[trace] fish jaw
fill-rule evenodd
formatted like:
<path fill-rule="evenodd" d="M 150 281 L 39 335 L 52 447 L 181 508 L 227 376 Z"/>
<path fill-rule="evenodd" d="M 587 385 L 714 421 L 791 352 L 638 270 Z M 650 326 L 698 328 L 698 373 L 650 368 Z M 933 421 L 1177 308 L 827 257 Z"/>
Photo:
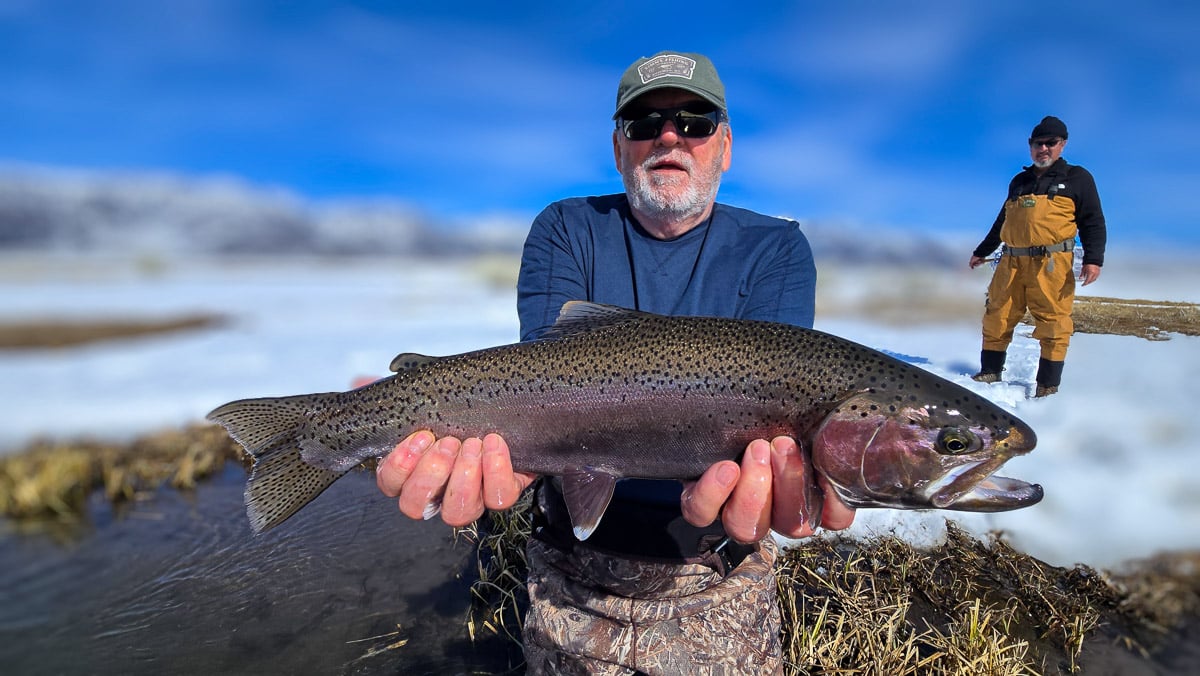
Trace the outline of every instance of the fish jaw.
<path fill-rule="evenodd" d="M 844 502 L 854 507 L 882 507 L 908 509 L 946 509 L 964 511 L 1006 511 L 1034 505 L 1044 496 L 1041 486 L 993 474 L 1011 457 L 1028 453 L 1037 442 L 1032 430 L 1021 421 L 1007 414 L 992 417 L 999 423 L 985 425 L 954 410 L 946 410 L 930 405 L 902 404 L 867 391 L 850 397 L 826 416 L 813 436 L 813 464 Z"/>
<path fill-rule="evenodd" d="M 1038 504 L 1045 495 L 1042 486 L 1017 479 L 990 474 L 992 470 L 986 470 L 981 479 L 970 478 L 971 486 L 964 491 L 949 493 L 944 499 L 934 495 L 933 503 L 940 508 L 961 511 L 986 512 L 1009 511 Z M 939 500 L 945 504 L 938 505 Z"/>

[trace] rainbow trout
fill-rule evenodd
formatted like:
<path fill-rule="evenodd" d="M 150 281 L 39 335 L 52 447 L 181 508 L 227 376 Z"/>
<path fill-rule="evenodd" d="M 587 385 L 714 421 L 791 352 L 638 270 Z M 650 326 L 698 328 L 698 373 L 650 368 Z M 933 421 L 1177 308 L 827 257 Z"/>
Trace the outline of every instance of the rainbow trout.
<path fill-rule="evenodd" d="M 1027 453 L 1037 444 L 1033 430 L 1011 414 L 970 390 L 870 348 L 818 331 L 769 322 L 697 317 L 669 317 L 576 301 L 565 304 L 557 322 L 543 339 L 439 358 L 403 353 L 392 362 L 393 375 L 352 391 L 233 401 L 208 414 L 255 458 L 244 497 L 251 526 L 257 533 L 274 527 L 299 510 L 350 469 L 371 458 L 386 455 L 405 436 L 420 429 L 461 437 L 500 433 L 508 443 L 515 470 L 562 477 L 563 492 L 577 537 L 585 540 L 600 522 L 618 480 L 629 477 L 692 480 L 718 460 L 737 459 L 751 440 L 784 435 L 795 437 L 810 468 L 802 501 L 806 522 L 818 526 L 823 495 L 814 473 L 821 474 L 843 502 L 854 507 L 1004 511 L 1036 504 L 1044 494 L 1040 486 L 992 474 L 1011 457 Z"/>

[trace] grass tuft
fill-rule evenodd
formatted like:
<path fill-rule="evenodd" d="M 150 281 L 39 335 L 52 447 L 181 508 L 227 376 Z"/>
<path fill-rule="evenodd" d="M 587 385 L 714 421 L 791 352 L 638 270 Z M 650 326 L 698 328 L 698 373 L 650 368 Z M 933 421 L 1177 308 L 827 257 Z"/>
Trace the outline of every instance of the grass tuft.
<path fill-rule="evenodd" d="M 1200 335 L 1200 305 L 1188 302 L 1135 300 L 1106 297 L 1078 296 L 1075 301 L 1073 316 L 1076 332 L 1081 333 L 1135 336 L 1149 340 L 1168 340 L 1171 333 L 1194 336 Z M 1026 317 L 1026 323 L 1031 323 L 1031 317 Z"/>
<path fill-rule="evenodd" d="M 64 442 L 35 441 L 19 453 L 0 457 L 0 515 L 27 521 L 40 520 L 74 522 L 83 519 L 88 495 L 99 489 L 113 503 L 129 501 L 164 484 L 183 489 L 193 488 L 198 480 L 219 471 L 227 460 L 243 460 L 242 450 L 220 427 L 213 425 L 195 425 L 181 429 L 169 430 L 142 437 L 129 444 L 119 444 L 94 441 Z"/>

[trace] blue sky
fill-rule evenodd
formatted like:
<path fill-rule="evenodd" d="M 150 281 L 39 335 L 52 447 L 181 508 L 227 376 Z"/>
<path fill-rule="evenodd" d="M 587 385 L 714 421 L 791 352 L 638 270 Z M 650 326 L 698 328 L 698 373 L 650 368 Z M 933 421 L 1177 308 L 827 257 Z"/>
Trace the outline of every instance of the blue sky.
<path fill-rule="evenodd" d="M 352 197 L 388 198 L 460 220 L 507 214 L 526 220 L 555 198 L 620 191 L 610 149 L 616 80 L 633 59 L 664 49 L 705 52 L 714 60 L 726 85 L 734 129 L 733 167 L 724 180 L 720 200 L 766 213 L 982 238 L 1000 206 L 1008 180 L 1029 158 L 1025 138 L 1043 114 L 1059 115 L 1072 132 L 1065 157 L 1092 170 L 1099 185 L 1113 245 L 1142 245 L 1159 239 L 1200 247 L 1200 46 L 1200 11 L 1194 3 L 1166 2 L 950 2 L 633 3 L 299 2 L 108 0 L 75 2 L 0 0 L 0 163 L 108 170 L 163 170 L 190 175 L 231 175 L 319 200 Z"/>

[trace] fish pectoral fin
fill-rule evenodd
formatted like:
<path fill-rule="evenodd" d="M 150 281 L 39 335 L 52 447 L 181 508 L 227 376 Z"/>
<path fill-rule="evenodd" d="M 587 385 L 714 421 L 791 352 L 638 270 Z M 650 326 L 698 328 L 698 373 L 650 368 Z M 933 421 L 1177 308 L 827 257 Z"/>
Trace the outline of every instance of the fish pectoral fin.
<path fill-rule="evenodd" d="M 810 443 L 804 442 L 799 442 L 801 455 L 805 471 L 804 482 L 802 489 L 801 518 L 815 532 L 821 524 L 823 512 L 825 494 L 818 482 L 817 472 L 813 463 Z"/>
<path fill-rule="evenodd" d="M 563 495 L 572 524 L 575 537 L 581 541 L 586 540 L 596 529 L 610 502 L 619 476 L 608 471 L 595 468 L 571 468 L 562 475 Z"/>
<path fill-rule="evenodd" d="M 439 361 L 442 358 L 415 353 L 400 353 L 391 362 L 389 366 L 390 371 L 396 373 L 423 365 Z"/>

